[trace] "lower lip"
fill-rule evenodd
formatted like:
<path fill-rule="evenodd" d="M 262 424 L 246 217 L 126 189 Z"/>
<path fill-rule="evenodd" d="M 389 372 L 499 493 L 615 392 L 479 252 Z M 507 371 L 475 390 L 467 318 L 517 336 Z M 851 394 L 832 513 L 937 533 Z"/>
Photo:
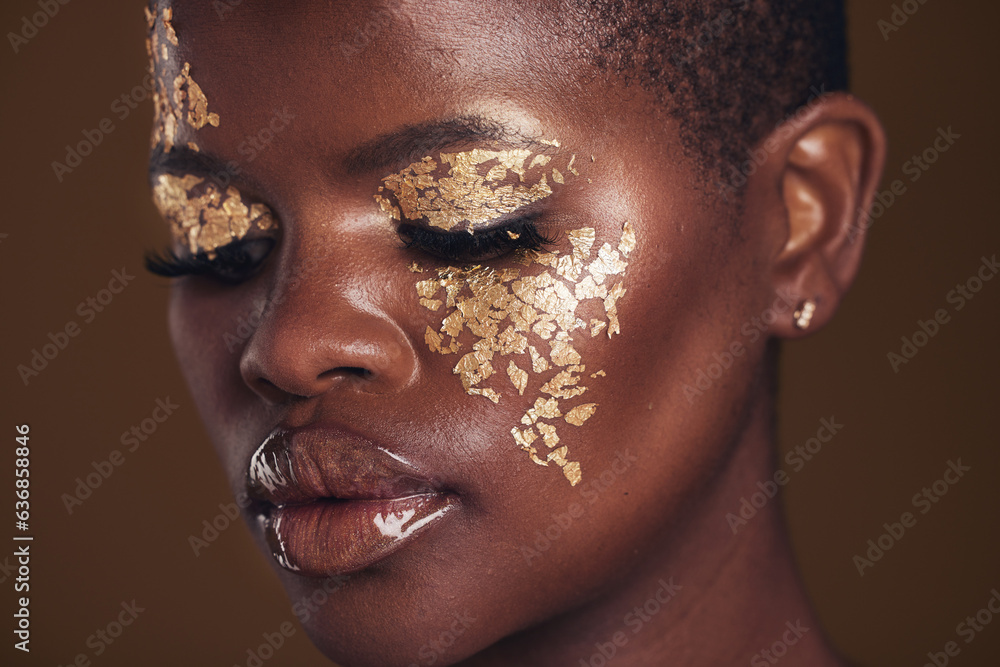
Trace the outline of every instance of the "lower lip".
<path fill-rule="evenodd" d="M 382 560 L 410 543 L 438 522 L 454 507 L 450 497 L 440 494 L 422 494 L 402 498 L 363 500 L 321 500 L 301 505 L 284 505 L 272 509 L 265 524 L 266 537 L 276 561 L 286 569 L 306 576 L 321 577 L 355 572 Z"/>

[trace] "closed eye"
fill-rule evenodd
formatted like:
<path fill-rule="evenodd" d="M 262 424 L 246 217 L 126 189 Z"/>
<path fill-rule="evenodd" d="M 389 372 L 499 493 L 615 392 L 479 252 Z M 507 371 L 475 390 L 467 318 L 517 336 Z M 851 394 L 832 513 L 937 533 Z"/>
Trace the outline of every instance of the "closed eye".
<path fill-rule="evenodd" d="M 398 227 L 397 232 L 407 249 L 416 249 L 436 257 L 455 262 L 461 262 L 497 258 L 518 250 L 530 250 L 539 251 L 555 243 L 555 239 L 542 235 L 534 221 L 540 215 L 534 214 L 513 219 L 491 227 L 475 229 L 473 233 L 464 230 L 451 232 L 433 230 L 422 226 L 404 223 Z"/>
<path fill-rule="evenodd" d="M 153 274 L 171 278 L 187 276 L 202 276 L 223 284 L 236 285 L 246 281 L 258 272 L 275 245 L 275 240 L 270 238 L 254 238 L 236 241 L 214 249 L 215 256 L 210 258 L 206 253 L 200 252 L 194 255 L 179 256 L 172 250 L 147 254 L 145 261 L 146 269 Z"/>

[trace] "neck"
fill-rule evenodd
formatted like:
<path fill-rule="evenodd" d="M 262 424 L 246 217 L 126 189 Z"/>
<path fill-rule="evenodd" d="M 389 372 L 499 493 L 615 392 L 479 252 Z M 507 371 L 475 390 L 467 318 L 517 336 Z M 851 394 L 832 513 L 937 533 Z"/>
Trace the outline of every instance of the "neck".
<path fill-rule="evenodd" d="M 748 499 L 774 477 L 774 445 L 771 424 L 772 399 L 761 399 L 751 413 L 729 460 L 706 485 L 700 497 L 686 507 L 684 519 L 663 528 L 664 540 L 616 586 L 583 607 L 503 641 L 462 665 L 482 667 L 516 664 L 528 666 L 553 664 L 592 667 L 613 663 L 614 667 L 642 667 L 658 663 L 675 666 L 715 664 L 748 664 L 763 667 L 779 663 L 788 666 L 834 667 L 844 665 L 825 637 L 799 577 L 787 533 L 780 495 L 772 497 L 751 516 L 748 510 L 741 516 L 742 497 Z"/>

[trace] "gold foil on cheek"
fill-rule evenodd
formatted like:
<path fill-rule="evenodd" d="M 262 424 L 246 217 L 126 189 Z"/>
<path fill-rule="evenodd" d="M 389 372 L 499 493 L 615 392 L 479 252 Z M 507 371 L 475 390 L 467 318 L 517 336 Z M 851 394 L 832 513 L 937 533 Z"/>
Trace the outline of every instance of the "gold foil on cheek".
<path fill-rule="evenodd" d="M 576 426 L 580 426 L 595 413 L 597 404 L 591 403 L 578 405 L 565 415 L 565 421 Z"/>
<path fill-rule="evenodd" d="M 213 259 L 216 255 L 216 249 L 244 237 L 255 227 L 261 230 L 268 230 L 277 226 L 270 209 L 262 204 L 255 203 L 248 206 L 237 188 L 229 187 L 224 193 L 212 183 L 206 183 L 204 178 L 189 174 L 181 177 L 170 174 L 159 174 L 153 187 L 153 200 L 158 209 L 170 226 L 174 240 L 193 254 L 203 252 Z"/>
<path fill-rule="evenodd" d="M 528 373 L 520 368 L 511 360 L 508 365 L 507 372 L 512 383 L 518 391 L 519 395 L 523 395 L 525 389 L 527 385 L 528 377 Z"/>
<path fill-rule="evenodd" d="M 570 426 L 579 427 L 595 414 L 599 403 L 591 402 L 573 405 L 573 401 L 590 390 L 584 383 L 586 367 L 583 356 L 573 344 L 573 333 L 579 329 L 585 337 L 594 337 L 607 328 L 609 338 L 620 331 L 617 306 L 626 289 L 622 280 L 614 281 L 627 269 L 628 257 L 635 245 L 635 236 L 630 223 L 624 224 L 617 249 L 607 242 L 594 254 L 596 231 L 590 227 L 567 232 L 573 251 L 565 256 L 557 252 L 521 252 L 520 263 L 527 268 L 497 270 L 482 266 L 450 267 L 437 269 L 437 277 L 418 281 L 415 289 L 421 305 L 437 313 L 443 300 L 446 308 L 439 328 L 427 327 L 424 339 L 431 351 L 444 355 L 464 352 L 453 368 L 467 394 L 482 396 L 497 404 L 503 398 L 504 384 L 491 385 L 498 369 L 505 369 L 508 380 L 519 395 L 534 395 L 533 403 L 510 432 L 514 442 L 539 466 L 557 465 L 572 486 L 583 478 L 580 463 L 570 459 L 569 445 L 559 446 L 561 437 L 553 421 L 561 419 Z M 576 315 L 579 305 L 589 300 L 601 303 L 608 319 L 591 319 L 589 325 Z M 543 269 L 537 274 L 524 274 L 529 266 Z M 590 374 L 591 379 L 606 376 L 603 370 Z M 529 345 L 529 336 L 537 336 L 536 343 Z M 459 341 L 468 335 L 472 343 Z"/>
<path fill-rule="evenodd" d="M 185 61 L 179 74 L 171 80 L 167 78 L 166 72 L 170 64 L 168 44 L 175 47 L 179 44 L 176 32 L 172 24 L 173 9 L 168 7 L 157 15 L 144 8 L 147 25 L 150 33 L 147 39 L 147 52 L 150 58 L 149 71 L 156 76 L 153 97 L 155 117 L 151 140 L 153 148 L 160 144 L 164 152 L 170 152 L 178 142 L 180 129 L 184 121 L 196 131 L 207 125 L 218 126 L 220 121 L 218 114 L 208 110 L 208 100 L 200 85 L 191 77 L 191 64 Z M 193 150 L 199 150 L 195 142 L 187 142 L 187 146 Z"/>
<path fill-rule="evenodd" d="M 448 230 L 464 225 L 471 234 L 475 228 L 552 194 L 548 172 L 533 170 L 537 165 L 545 166 L 552 158 L 547 155 L 536 153 L 526 169 L 525 164 L 532 152 L 526 149 L 498 150 L 476 149 L 464 152 L 439 154 L 440 162 L 428 156 L 397 173 L 383 178 L 375 198 L 382 210 L 396 220 L 426 221 L 430 226 Z M 566 181 L 559 169 L 553 168 L 551 174 L 553 181 L 560 184 Z M 445 169 L 448 173 L 438 178 L 434 173 Z"/>

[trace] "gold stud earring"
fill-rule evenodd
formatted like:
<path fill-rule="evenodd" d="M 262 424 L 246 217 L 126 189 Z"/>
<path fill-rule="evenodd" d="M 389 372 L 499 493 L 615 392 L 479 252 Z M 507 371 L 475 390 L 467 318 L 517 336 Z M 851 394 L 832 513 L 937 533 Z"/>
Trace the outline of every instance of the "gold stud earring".
<path fill-rule="evenodd" d="M 815 301 L 811 298 L 806 300 L 793 312 L 794 326 L 800 330 L 804 330 L 808 328 L 816 308 Z"/>

